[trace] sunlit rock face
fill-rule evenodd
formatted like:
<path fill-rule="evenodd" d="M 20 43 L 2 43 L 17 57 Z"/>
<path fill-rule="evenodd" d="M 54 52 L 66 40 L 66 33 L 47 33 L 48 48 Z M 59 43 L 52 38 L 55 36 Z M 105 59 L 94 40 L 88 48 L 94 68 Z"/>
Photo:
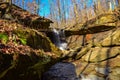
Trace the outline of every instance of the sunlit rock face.
<path fill-rule="evenodd" d="M 105 44 L 105 39 L 103 42 L 103 38 L 104 39 L 110 35 L 112 35 L 110 34 L 114 31 L 111 30 L 109 31 L 107 31 L 93 34 L 79 35 L 72 35 L 68 37 L 66 37 L 66 39 L 68 43 L 68 48 L 75 49 L 82 46 L 83 42 L 85 44 L 90 44 L 94 46 L 98 45 L 97 44 L 97 43 L 101 43 L 103 46 L 107 45 L 105 46 L 109 45 L 108 41 L 105 45 L 104 42 Z M 117 42 L 116 44 L 118 44 Z"/>
<path fill-rule="evenodd" d="M 109 31 L 96 34 L 94 34 L 92 35 L 96 35 L 95 41 L 95 45 L 94 47 L 90 47 L 89 44 L 91 44 L 90 42 L 87 46 L 83 47 L 78 53 L 77 52 L 76 59 L 80 59 L 77 61 L 77 60 L 73 62 L 76 66 L 76 70 L 78 75 L 80 75 L 81 79 L 79 80 L 120 80 L 120 65 L 118 60 L 120 59 L 120 47 L 119 43 L 120 44 L 119 40 L 120 38 L 120 33 L 119 35 L 120 31 L 119 32 L 120 28 L 117 29 L 112 31 Z M 82 76 L 81 74 L 82 72 Z"/>

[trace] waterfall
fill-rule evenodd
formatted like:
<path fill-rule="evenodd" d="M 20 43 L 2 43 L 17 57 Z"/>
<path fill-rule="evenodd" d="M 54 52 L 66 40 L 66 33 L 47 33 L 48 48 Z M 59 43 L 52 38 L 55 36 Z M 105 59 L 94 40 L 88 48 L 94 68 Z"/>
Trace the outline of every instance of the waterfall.
<path fill-rule="evenodd" d="M 53 29 L 53 35 L 54 39 L 53 42 L 59 49 L 64 50 L 67 48 L 67 43 L 65 39 L 65 34 L 63 29 L 59 30 L 55 29 Z"/>
<path fill-rule="evenodd" d="M 61 42 L 60 40 L 59 31 L 58 31 L 55 29 L 53 29 L 53 36 L 54 38 L 53 43 L 57 46 L 59 47 Z"/>

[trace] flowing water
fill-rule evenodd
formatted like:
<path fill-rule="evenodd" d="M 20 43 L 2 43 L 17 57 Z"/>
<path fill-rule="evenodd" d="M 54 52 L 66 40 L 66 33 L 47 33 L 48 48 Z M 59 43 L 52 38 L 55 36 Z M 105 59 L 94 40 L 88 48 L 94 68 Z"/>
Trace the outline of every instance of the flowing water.
<path fill-rule="evenodd" d="M 61 62 L 57 63 L 51 67 L 48 71 L 44 73 L 43 78 L 42 80 L 103 80 L 103 78 L 101 78 L 95 75 L 87 75 L 83 74 L 77 75 L 76 73 L 76 69 L 75 65 L 71 64 L 73 63 L 67 62 Z M 67 49 L 67 44 L 65 36 L 65 34 L 64 30 L 61 30 L 53 29 L 52 32 L 53 30 L 52 34 L 49 34 L 49 38 L 51 38 L 51 40 L 59 49 L 63 50 Z"/>
<path fill-rule="evenodd" d="M 64 50 L 67 48 L 67 43 L 65 39 L 65 35 L 64 30 L 61 30 L 53 29 L 53 34 L 54 38 L 53 42 L 59 49 Z"/>

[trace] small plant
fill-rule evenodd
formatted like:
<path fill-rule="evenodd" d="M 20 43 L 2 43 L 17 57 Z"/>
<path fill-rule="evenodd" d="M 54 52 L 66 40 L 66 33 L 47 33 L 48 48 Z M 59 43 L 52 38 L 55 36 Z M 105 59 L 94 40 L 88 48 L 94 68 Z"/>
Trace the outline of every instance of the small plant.
<path fill-rule="evenodd" d="M 4 33 L 0 33 L 0 42 L 4 44 L 6 44 L 8 40 L 8 35 Z"/>
<path fill-rule="evenodd" d="M 20 38 L 20 42 L 25 45 L 26 45 L 27 42 L 26 39 L 22 38 Z"/>

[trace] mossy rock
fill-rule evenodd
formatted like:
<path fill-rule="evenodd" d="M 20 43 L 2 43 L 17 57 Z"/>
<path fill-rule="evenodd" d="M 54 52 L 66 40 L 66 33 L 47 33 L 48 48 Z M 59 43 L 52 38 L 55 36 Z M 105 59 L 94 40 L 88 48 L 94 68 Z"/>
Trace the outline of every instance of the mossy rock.
<path fill-rule="evenodd" d="M 50 56 L 48 56 L 43 53 L 40 53 L 45 55 L 40 56 L 42 55 L 36 55 L 36 54 L 31 52 L 30 54 L 32 55 L 25 55 L 19 54 L 17 55 L 17 59 L 15 60 L 13 59 L 14 55 L 0 53 L 0 58 L 1 56 L 0 60 L 2 64 L 0 66 L 1 67 L 0 74 L 0 80 L 41 80 L 41 76 L 43 73 L 44 72 L 52 65 L 56 63 L 59 59 L 59 58 L 53 60 Z"/>
<path fill-rule="evenodd" d="M 30 26 L 35 29 L 49 29 L 50 23 L 51 23 L 53 22 L 47 19 L 42 18 L 38 18 L 36 19 L 31 21 L 31 22 Z M 29 25 L 29 24 L 28 23 L 28 25 Z"/>
<path fill-rule="evenodd" d="M 98 18 L 95 22 L 95 24 L 101 24 L 112 23 L 116 21 L 116 17 L 112 14 L 108 14 L 104 15 Z"/>
<path fill-rule="evenodd" d="M 23 40 L 24 43 L 27 43 L 25 44 L 33 48 L 34 49 L 40 49 L 45 51 L 46 52 L 52 52 L 56 54 L 58 55 L 56 56 L 60 56 L 62 52 L 60 51 L 62 50 L 60 50 L 53 44 L 49 38 L 42 33 L 37 31 L 37 30 L 32 29 L 28 28 L 23 28 L 25 29 L 21 28 L 19 28 L 15 30 L 14 31 L 13 33 L 18 36 L 21 40 Z"/>

